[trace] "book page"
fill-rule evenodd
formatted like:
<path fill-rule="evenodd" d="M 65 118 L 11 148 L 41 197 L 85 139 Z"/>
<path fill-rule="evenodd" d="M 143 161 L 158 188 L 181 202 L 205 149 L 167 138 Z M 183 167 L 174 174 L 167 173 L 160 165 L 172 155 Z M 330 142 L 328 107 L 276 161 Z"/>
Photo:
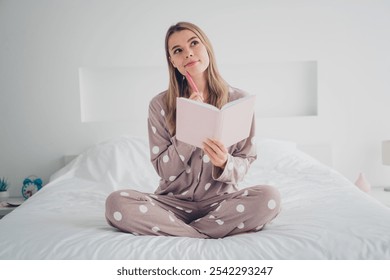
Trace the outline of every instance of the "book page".
<path fill-rule="evenodd" d="M 184 98 L 177 98 L 176 134 L 176 138 L 180 141 L 187 143 L 200 148 L 203 148 L 203 142 L 208 138 L 215 138 L 220 116 L 220 110 L 214 106 L 196 101 L 191 100 Z"/>
<path fill-rule="evenodd" d="M 228 147 L 248 137 L 250 132 L 255 104 L 255 96 L 252 95 L 227 103 L 221 110 L 211 105 L 183 98 L 177 98 L 176 134 L 176 138 L 180 141 L 193 145 L 203 149 L 203 142 L 208 138 L 216 139 L 220 141 L 227 147 Z"/>
<path fill-rule="evenodd" d="M 221 139 L 225 146 L 228 147 L 240 141 L 249 137 L 251 127 L 253 118 L 255 103 L 255 97 L 256 96 L 252 95 L 247 97 L 239 99 L 230 106 L 225 107 L 221 113 L 223 114 L 222 119 Z"/>
<path fill-rule="evenodd" d="M 222 105 L 221 111 L 224 110 L 225 110 L 230 107 L 234 106 L 238 103 L 242 103 L 249 99 L 250 100 L 254 103 L 255 101 L 255 95 L 250 95 L 240 98 L 237 99 L 227 103 L 223 106 Z M 217 109 L 218 111 L 218 108 Z"/>

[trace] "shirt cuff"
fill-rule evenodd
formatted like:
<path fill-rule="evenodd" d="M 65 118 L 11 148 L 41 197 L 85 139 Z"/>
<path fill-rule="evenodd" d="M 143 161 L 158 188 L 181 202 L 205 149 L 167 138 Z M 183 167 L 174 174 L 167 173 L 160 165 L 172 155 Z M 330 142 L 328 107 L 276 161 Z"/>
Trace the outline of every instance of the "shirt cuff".
<path fill-rule="evenodd" d="M 232 155 L 228 154 L 227 162 L 226 163 L 224 169 L 222 169 L 219 167 L 214 166 L 212 172 L 212 176 L 214 180 L 222 182 L 230 181 L 231 173 L 233 171 L 234 165 L 234 160 Z"/>

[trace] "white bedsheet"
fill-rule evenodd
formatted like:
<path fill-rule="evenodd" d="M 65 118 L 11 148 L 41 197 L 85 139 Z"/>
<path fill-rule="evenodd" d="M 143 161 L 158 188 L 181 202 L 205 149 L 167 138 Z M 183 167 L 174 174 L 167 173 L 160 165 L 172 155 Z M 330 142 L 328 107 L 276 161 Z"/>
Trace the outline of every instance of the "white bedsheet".
<path fill-rule="evenodd" d="M 0 259 L 279 259 L 390 259 L 390 210 L 357 188 L 338 173 L 296 149 L 293 143 L 264 139 L 258 141 L 258 159 L 252 166 L 242 186 L 261 184 L 272 184 L 280 190 L 282 197 L 282 211 L 278 217 L 259 232 L 212 240 L 172 237 L 136 236 L 118 231 L 107 224 L 104 217 L 104 205 L 106 196 L 114 190 L 128 187 L 147 192 L 153 192 L 158 183 L 158 178 L 149 160 L 147 140 L 128 137 L 119 137 L 92 147 L 67 166 L 52 176 L 50 183 L 19 207 L 0 221 Z"/>

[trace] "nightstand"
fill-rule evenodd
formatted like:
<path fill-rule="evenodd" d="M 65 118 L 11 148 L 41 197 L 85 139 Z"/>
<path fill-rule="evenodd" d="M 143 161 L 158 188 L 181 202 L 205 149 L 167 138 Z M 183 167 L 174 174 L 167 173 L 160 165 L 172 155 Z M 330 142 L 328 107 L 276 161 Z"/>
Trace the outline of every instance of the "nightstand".
<path fill-rule="evenodd" d="M 21 197 L 8 197 L 6 198 L 0 198 L 0 219 L 11 212 L 23 203 L 24 199 Z"/>
<path fill-rule="evenodd" d="M 389 207 L 390 207 L 390 192 L 384 190 L 384 187 L 382 187 L 374 186 L 376 187 L 372 187 L 371 190 L 369 194 L 376 199 L 385 205 Z"/>

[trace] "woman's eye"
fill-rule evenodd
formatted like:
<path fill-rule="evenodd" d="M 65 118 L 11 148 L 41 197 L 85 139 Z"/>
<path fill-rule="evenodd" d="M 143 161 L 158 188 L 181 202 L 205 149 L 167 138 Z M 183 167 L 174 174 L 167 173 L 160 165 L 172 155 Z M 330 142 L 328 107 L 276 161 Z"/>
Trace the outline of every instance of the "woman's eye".
<path fill-rule="evenodd" d="M 196 40 L 195 40 L 191 42 L 191 46 L 194 46 L 199 44 L 200 43 Z"/>
<path fill-rule="evenodd" d="M 177 54 L 181 52 L 182 50 L 179 48 L 175 49 L 175 51 L 174 49 L 173 54 Z"/>

